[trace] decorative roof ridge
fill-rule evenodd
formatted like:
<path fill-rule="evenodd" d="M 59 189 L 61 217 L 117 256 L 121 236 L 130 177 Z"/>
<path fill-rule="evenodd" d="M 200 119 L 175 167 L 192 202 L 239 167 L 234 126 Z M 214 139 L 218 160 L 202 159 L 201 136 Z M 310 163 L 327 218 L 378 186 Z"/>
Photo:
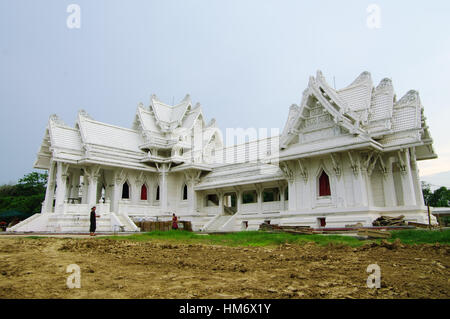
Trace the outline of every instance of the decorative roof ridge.
<path fill-rule="evenodd" d="M 375 89 L 378 90 L 386 89 L 387 88 L 392 88 L 393 90 L 393 84 L 391 79 L 386 77 L 382 79 Z"/>
<path fill-rule="evenodd" d="M 138 134 L 140 134 L 139 130 L 137 130 L 120 126 L 103 122 L 96 120 L 93 119 L 89 117 L 89 118 L 86 117 L 82 120 L 86 121 L 101 125 L 115 128 L 123 130 L 132 132 Z"/>
<path fill-rule="evenodd" d="M 210 128 L 216 128 L 216 119 L 214 118 L 212 118 L 206 126 L 205 129 Z"/>
<path fill-rule="evenodd" d="M 296 104 L 292 104 L 289 109 L 289 111 L 297 111 L 297 113 L 300 109 L 300 106 L 299 106 Z"/>
<path fill-rule="evenodd" d="M 78 112 L 78 115 L 81 119 L 81 117 L 85 119 L 94 120 L 84 109 L 80 109 Z"/>
<path fill-rule="evenodd" d="M 57 114 L 53 114 L 49 116 L 49 122 L 51 122 L 58 125 L 63 126 L 70 128 L 71 127 L 64 123 L 64 122 Z"/>
<path fill-rule="evenodd" d="M 192 104 L 191 98 L 189 94 L 186 94 L 185 96 L 178 104 L 172 105 L 162 102 L 156 95 L 157 94 L 152 94 L 151 97 L 151 102 L 156 102 L 171 109 L 173 109 L 181 106 L 187 104 Z"/>
<path fill-rule="evenodd" d="M 420 101 L 419 92 L 415 90 L 409 90 L 399 101 L 395 103 L 395 106 L 399 106 L 410 105 L 414 103 L 418 103 L 420 106 Z"/>
<path fill-rule="evenodd" d="M 372 87 L 372 80 L 371 73 L 367 71 L 363 71 L 352 83 L 345 87 L 338 90 L 336 91 L 339 92 L 349 89 L 354 88 L 354 87 L 366 84 L 370 84 L 370 87 Z"/>
<path fill-rule="evenodd" d="M 328 85 L 328 84 L 325 78 L 320 70 L 317 71 L 317 72 L 315 84 L 318 85 L 322 85 L 327 94 L 342 108 L 344 112 L 348 112 L 348 106 L 346 102 L 339 96 L 337 91 Z"/>

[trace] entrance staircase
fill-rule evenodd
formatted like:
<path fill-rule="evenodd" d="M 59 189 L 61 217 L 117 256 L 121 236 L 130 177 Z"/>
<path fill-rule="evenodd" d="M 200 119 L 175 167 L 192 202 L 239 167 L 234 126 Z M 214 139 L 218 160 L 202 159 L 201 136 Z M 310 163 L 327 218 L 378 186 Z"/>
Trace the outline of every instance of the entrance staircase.
<path fill-rule="evenodd" d="M 204 229 L 203 227 L 203 231 L 210 232 L 222 231 L 221 230 L 221 228 L 234 216 L 232 215 L 222 215 L 215 217 L 215 218 L 209 225 L 208 223 Z"/>
<path fill-rule="evenodd" d="M 62 233 L 88 233 L 90 224 L 90 215 L 85 213 L 81 214 L 77 213 L 67 213 L 63 214 L 47 213 L 42 214 L 37 214 L 6 230 L 8 231 L 19 232 L 39 232 Z M 118 232 L 122 231 L 131 232 L 136 232 L 140 230 L 129 217 L 124 215 L 117 215 L 114 213 L 110 212 L 99 214 L 102 216 L 96 220 L 96 232 Z"/>

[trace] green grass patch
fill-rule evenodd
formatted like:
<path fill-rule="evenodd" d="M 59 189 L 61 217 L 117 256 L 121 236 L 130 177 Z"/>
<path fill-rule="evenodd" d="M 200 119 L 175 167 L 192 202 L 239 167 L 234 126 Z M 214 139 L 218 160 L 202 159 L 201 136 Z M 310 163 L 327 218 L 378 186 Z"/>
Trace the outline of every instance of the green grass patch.
<path fill-rule="evenodd" d="M 438 230 L 412 229 L 414 230 L 404 230 L 392 231 L 392 240 L 400 239 L 401 242 L 407 244 L 432 244 L 436 243 L 445 244 L 450 244 L 450 229 Z"/>
<path fill-rule="evenodd" d="M 29 239 L 41 239 L 46 238 L 48 237 L 40 236 L 27 236 L 22 238 Z"/>
<path fill-rule="evenodd" d="M 185 231 L 154 231 L 146 233 L 136 234 L 125 236 L 115 236 L 101 237 L 119 240 L 133 240 L 137 241 L 160 240 L 171 241 L 194 244 L 196 243 L 203 244 L 207 244 L 233 246 L 267 246 L 278 245 L 287 243 L 292 244 L 303 244 L 309 242 L 314 242 L 320 245 L 335 244 L 341 244 L 353 246 L 358 246 L 365 243 L 353 237 L 336 235 L 299 235 L 287 233 L 270 233 L 259 231 L 249 231 L 232 233 L 203 235 Z"/>
<path fill-rule="evenodd" d="M 261 231 L 247 231 L 231 233 L 217 234 L 209 234 L 207 235 L 184 231 L 180 230 L 176 231 L 155 231 L 124 236 L 116 236 L 100 237 L 99 239 L 106 238 L 118 240 L 146 241 L 157 240 L 161 240 L 174 243 L 201 244 L 221 245 L 230 246 L 275 246 L 287 243 L 300 245 L 309 242 L 313 242 L 320 245 L 346 245 L 354 247 L 360 246 L 366 243 L 375 242 L 379 242 L 382 240 L 360 240 L 354 237 L 339 235 L 323 235 L 319 234 L 305 235 L 299 235 L 287 233 L 269 233 Z M 435 243 L 450 244 L 450 229 L 445 230 L 410 230 L 392 231 L 392 238 L 388 241 L 394 241 L 398 238 L 402 243 L 409 244 L 431 244 Z"/>

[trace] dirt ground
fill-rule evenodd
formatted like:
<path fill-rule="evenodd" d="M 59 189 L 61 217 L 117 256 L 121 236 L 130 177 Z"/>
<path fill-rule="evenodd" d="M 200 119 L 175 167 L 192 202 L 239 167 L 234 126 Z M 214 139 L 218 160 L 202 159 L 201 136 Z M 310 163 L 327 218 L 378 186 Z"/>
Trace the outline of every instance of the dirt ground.
<path fill-rule="evenodd" d="M 0 298 L 450 298 L 450 247 L 441 245 L 404 246 L 398 243 L 370 244 L 357 248 L 345 246 L 319 246 L 312 243 L 303 246 L 291 245 L 251 248 L 167 243 L 159 241 L 139 242 L 96 239 L 45 238 L 41 239 L 0 238 Z M 366 285 L 368 264 L 378 263 L 381 269 L 381 289 L 369 289 Z M 69 264 L 78 264 L 81 269 L 81 288 L 69 289 L 66 284 L 67 277 L 66 268 Z"/>

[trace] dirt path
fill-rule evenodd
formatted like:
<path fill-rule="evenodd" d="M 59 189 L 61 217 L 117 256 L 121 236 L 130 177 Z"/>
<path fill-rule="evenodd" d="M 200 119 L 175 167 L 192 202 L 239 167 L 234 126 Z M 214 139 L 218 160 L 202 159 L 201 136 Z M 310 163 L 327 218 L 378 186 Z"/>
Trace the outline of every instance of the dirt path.
<path fill-rule="evenodd" d="M 178 244 L 153 241 L 149 242 L 118 241 L 106 239 L 74 239 L 52 238 L 39 239 L 1 238 L 0 243 L 0 298 L 450 298 L 450 247 L 435 245 L 407 246 L 396 244 L 373 245 L 356 248 L 341 246 L 321 247 L 314 244 L 307 244 L 303 246 L 287 245 L 276 247 L 252 248 Z M 81 289 L 69 289 L 66 285 L 66 267 L 70 264 L 78 264 L 81 269 Z M 377 263 L 381 269 L 381 289 L 367 289 L 367 265 Z"/>

